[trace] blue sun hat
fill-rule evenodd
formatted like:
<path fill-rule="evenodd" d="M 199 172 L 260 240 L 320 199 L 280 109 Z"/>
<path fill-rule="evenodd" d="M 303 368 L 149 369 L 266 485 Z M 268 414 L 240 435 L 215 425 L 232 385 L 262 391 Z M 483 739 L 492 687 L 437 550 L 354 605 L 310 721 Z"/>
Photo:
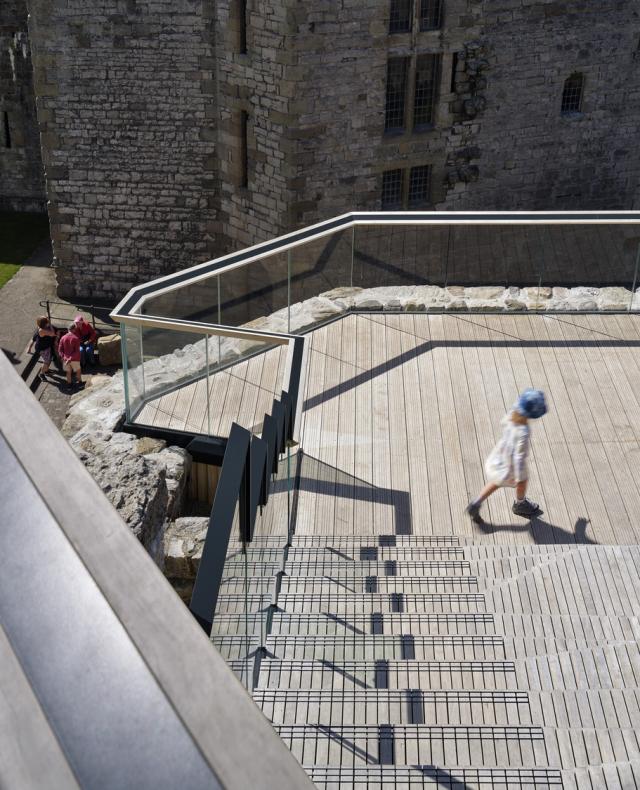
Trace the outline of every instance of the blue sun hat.
<path fill-rule="evenodd" d="M 529 388 L 521 393 L 514 407 L 517 412 L 528 419 L 536 419 L 542 417 L 547 411 L 547 406 L 544 394 L 541 390 Z"/>

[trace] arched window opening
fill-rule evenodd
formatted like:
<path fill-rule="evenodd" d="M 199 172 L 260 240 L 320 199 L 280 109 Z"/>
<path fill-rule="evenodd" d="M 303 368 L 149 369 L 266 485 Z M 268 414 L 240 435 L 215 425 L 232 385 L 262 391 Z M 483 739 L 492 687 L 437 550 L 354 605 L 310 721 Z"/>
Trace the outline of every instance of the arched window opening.
<path fill-rule="evenodd" d="M 563 114 L 568 113 L 576 113 L 581 112 L 583 94 L 584 78 L 582 74 L 578 73 L 574 73 L 565 81 L 562 98 L 561 111 Z"/>

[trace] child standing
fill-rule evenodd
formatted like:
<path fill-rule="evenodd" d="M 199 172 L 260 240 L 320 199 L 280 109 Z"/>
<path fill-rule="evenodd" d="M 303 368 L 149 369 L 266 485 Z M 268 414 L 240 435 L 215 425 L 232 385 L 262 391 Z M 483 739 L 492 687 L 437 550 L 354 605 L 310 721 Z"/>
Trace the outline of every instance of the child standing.
<path fill-rule="evenodd" d="M 530 432 L 528 421 L 542 417 L 547 411 L 544 392 L 534 389 L 528 389 L 522 392 L 512 410 L 502 419 L 503 435 L 490 454 L 485 464 L 485 470 L 489 481 L 479 494 L 467 507 L 467 512 L 475 523 L 482 523 L 480 509 L 483 502 L 500 487 L 514 487 L 516 491 L 516 499 L 512 506 L 513 513 L 525 517 L 532 517 L 540 511 L 539 505 L 526 498 L 526 493 L 528 480 L 527 459 L 529 450 Z"/>
<path fill-rule="evenodd" d="M 37 319 L 36 324 L 36 331 L 33 336 L 26 353 L 30 353 L 35 345 L 35 352 L 39 354 L 42 362 L 42 366 L 39 375 L 40 381 L 45 381 L 56 349 L 56 343 L 57 333 L 54 327 L 51 326 L 47 317 L 43 316 Z"/>
<path fill-rule="evenodd" d="M 80 359 L 80 341 L 75 324 L 71 324 L 68 328 L 67 333 L 60 339 L 59 343 L 58 350 L 63 362 L 68 386 L 72 386 L 72 376 L 75 372 L 78 386 L 82 386 L 81 368 Z"/>

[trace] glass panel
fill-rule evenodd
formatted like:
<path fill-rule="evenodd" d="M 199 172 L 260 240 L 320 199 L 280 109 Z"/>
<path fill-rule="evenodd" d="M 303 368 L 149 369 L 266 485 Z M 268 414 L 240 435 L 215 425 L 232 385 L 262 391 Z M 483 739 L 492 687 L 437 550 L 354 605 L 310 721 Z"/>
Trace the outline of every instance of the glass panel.
<path fill-rule="evenodd" d="M 418 285 L 444 285 L 446 263 L 451 228 L 444 226 L 416 225 L 384 225 L 358 226 L 355 233 L 353 285 L 362 289 L 403 286 L 408 289 Z M 399 294 L 409 295 L 408 291 Z"/>
<path fill-rule="evenodd" d="M 407 32 L 411 30 L 413 0 L 391 0 L 390 7 L 389 33 L 394 33 Z"/>
<path fill-rule="evenodd" d="M 125 393 L 127 420 L 131 422 L 144 402 L 145 395 L 144 372 L 142 360 L 141 328 L 136 326 L 121 324 L 121 340 L 123 348 L 123 373 L 125 381 Z"/>
<path fill-rule="evenodd" d="M 289 344 L 280 345 L 258 339 L 223 336 L 207 336 L 202 333 L 143 327 L 142 334 L 143 366 L 139 366 L 138 379 L 145 383 L 142 391 L 138 385 L 133 392 L 138 394 L 136 422 L 154 427 L 226 437 L 233 422 L 250 429 L 282 390 Z M 135 352 L 135 346 L 127 334 L 127 348 Z"/>
<path fill-rule="evenodd" d="M 417 56 L 416 65 L 414 104 L 414 129 L 426 128 L 432 125 L 440 72 L 440 55 L 430 54 Z"/>
<path fill-rule="evenodd" d="M 144 364 L 144 406 L 137 415 L 136 422 L 157 427 L 190 432 L 207 433 L 207 384 L 209 371 L 205 334 L 149 327 L 142 327 L 142 345 Z"/>
<path fill-rule="evenodd" d="M 209 386 L 210 398 L 210 423 L 211 435 L 227 437 L 233 421 L 250 430 L 261 424 L 265 413 L 270 410 L 273 399 L 279 395 L 283 388 L 288 351 L 288 345 L 278 345 L 250 340 L 242 340 L 221 338 L 221 362 L 217 365 L 210 362 L 211 373 Z M 215 357 L 218 338 L 210 338 L 210 360 Z"/>
<path fill-rule="evenodd" d="M 440 28 L 442 24 L 442 0 L 421 0 L 420 5 L 420 31 L 431 30 L 435 30 Z"/>
<path fill-rule="evenodd" d="M 394 169 L 392 170 L 384 171 L 382 175 L 382 182 L 381 205 L 382 210 L 387 211 L 398 210 L 402 208 L 403 169 Z"/>
<path fill-rule="evenodd" d="M 218 323 L 218 276 L 211 276 L 206 279 L 179 287 L 166 293 L 151 297 L 143 303 L 141 311 L 142 315 L 148 315 L 209 323 Z"/>
<path fill-rule="evenodd" d="M 411 167 L 410 172 L 408 195 L 408 205 L 410 209 L 414 209 L 425 208 L 431 201 L 431 167 L 427 165 Z"/>
<path fill-rule="evenodd" d="M 394 57 L 388 59 L 387 68 L 387 77 L 385 111 L 385 131 L 398 131 L 403 129 L 405 124 L 405 108 L 409 57 Z"/>
<path fill-rule="evenodd" d="M 287 252 L 258 260 L 220 275 L 221 308 L 220 323 L 229 326 L 243 326 L 266 331 L 287 332 L 288 283 L 287 276 Z"/>
<path fill-rule="evenodd" d="M 268 639 L 272 613 L 271 607 L 277 603 L 278 575 L 284 568 L 286 546 L 288 542 L 288 527 L 293 509 L 292 470 L 295 462 L 285 455 L 279 459 L 277 472 L 270 477 L 270 496 L 266 506 L 257 509 L 252 542 L 244 544 L 240 532 L 240 508 L 236 502 L 234 521 L 223 573 L 223 577 L 213 621 L 212 639 L 249 691 L 254 687 L 260 667 L 260 659 Z M 260 437 L 262 425 L 252 430 L 252 437 Z"/>
<path fill-rule="evenodd" d="M 416 225 L 358 225 L 355 231 L 353 285 L 364 290 L 391 287 L 400 289 L 394 294 L 383 291 L 357 295 L 355 305 L 363 304 L 371 310 L 395 296 L 401 309 L 438 309 L 453 301 L 458 302 L 457 309 L 491 309 L 490 302 L 496 299 L 520 301 L 531 309 L 547 309 L 547 299 L 554 298 L 555 309 L 570 309 L 561 303 L 571 296 L 584 295 L 583 309 L 621 309 L 630 302 L 639 245 L 638 225 L 525 224 L 521 225 Z M 605 287 L 624 288 L 593 300 L 588 292 L 551 291 L 554 287 L 563 289 Z M 447 293 L 412 291 L 412 287 L 425 285 L 445 287 Z M 503 292 L 505 288 L 515 289 L 509 294 Z"/>
<path fill-rule="evenodd" d="M 339 308 L 332 308 L 330 304 L 308 301 L 338 288 L 350 287 L 352 280 L 352 231 L 350 228 L 323 237 L 290 250 L 290 297 L 291 305 L 290 328 L 291 333 L 297 333 L 324 322 L 339 314 Z"/>
<path fill-rule="evenodd" d="M 239 525 L 239 500 L 236 501 L 234 518 L 212 625 L 211 637 L 214 644 L 248 690 L 252 688 L 253 668 L 256 651 L 260 646 L 259 632 L 255 635 L 252 613 L 253 607 L 259 607 L 261 603 L 261 577 L 256 580 L 249 564 L 249 554 L 240 538 Z M 216 529 L 214 523 L 209 529 Z"/>

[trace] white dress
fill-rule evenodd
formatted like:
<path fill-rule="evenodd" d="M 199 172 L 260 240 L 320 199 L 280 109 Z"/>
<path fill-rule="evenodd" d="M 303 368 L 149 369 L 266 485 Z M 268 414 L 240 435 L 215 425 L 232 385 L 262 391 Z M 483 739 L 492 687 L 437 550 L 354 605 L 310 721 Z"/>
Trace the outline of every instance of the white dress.
<path fill-rule="evenodd" d="M 529 450 L 529 440 L 530 432 L 528 424 L 520 424 L 512 422 L 509 414 L 502 419 L 503 433 L 501 438 L 491 452 L 485 464 L 485 469 L 488 481 L 496 485 L 514 487 L 517 483 L 528 479 L 527 464 L 527 458 Z"/>

